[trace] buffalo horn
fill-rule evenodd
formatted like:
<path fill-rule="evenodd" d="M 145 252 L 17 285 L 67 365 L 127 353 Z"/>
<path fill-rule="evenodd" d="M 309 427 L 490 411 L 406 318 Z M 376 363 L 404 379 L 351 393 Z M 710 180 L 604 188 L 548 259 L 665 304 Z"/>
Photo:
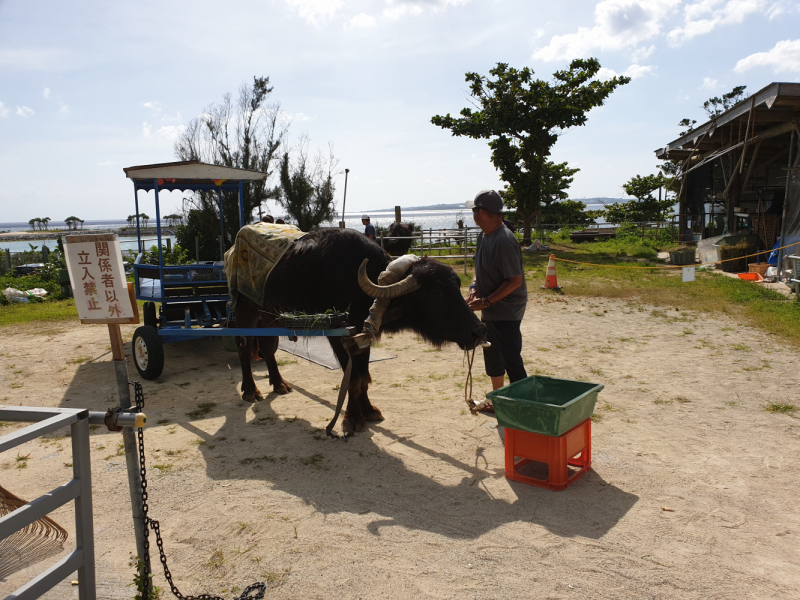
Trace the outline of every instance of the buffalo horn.
<path fill-rule="evenodd" d="M 383 286 L 373 283 L 369 278 L 366 272 L 366 267 L 369 259 L 364 259 L 359 268 L 358 275 L 358 281 L 361 288 L 368 296 L 378 299 L 392 299 L 419 289 L 419 284 L 413 276 L 409 275 L 399 282 L 389 285 Z"/>

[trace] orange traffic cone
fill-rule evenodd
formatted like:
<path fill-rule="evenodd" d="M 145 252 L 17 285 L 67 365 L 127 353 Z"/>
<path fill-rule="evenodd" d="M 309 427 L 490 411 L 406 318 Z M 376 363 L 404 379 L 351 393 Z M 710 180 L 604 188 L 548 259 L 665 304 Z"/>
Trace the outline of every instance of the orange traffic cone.
<path fill-rule="evenodd" d="M 557 280 L 555 264 L 555 256 L 551 253 L 549 260 L 546 276 L 545 285 L 540 289 L 549 289 L 558 290 L 562 289 L 558 286 Z"/>

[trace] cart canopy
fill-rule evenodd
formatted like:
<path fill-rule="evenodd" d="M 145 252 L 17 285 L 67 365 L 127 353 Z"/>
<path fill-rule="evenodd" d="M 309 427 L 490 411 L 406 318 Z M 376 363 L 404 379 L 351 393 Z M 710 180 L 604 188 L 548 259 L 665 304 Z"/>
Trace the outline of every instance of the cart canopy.
<path fill-rule="evenodd" d="M 263 181 L 267 179 L 267 174 L 257 171 L 222 166 L 209 164 L 198 161 L 183 161 L 177 162 L 146 165 L 128 167 L 123 169 L 127 177 L 133 181 L 137 190 L 150 190 L 154 188 L 154 182 L 157 181 L 159 190 L 199 190 L 220 188 L 225 191 L 231 191 L 238 190 L 240 182 Z"/>

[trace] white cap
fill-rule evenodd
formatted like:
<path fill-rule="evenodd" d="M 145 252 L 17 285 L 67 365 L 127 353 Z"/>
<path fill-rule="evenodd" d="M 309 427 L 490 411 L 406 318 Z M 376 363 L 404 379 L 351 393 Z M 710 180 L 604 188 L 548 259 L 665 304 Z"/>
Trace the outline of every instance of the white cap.
<path fill-rule="evenodd" d="M 361 219 L 364 220 L 370 220 L 370 219 L 369 215 L 364 214 Z"/>

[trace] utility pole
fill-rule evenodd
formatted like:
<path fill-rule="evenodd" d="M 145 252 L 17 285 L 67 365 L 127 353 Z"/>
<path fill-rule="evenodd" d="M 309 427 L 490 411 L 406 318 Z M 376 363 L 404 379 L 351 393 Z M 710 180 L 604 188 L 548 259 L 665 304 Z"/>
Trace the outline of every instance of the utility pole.
<path fill-rule="evenodd" d="M 344 191 L 343 204 L 341 220 L 339 224 L 340 228 L 343 229 L 345 228 L 345 210 L 346 200 L 347 184 L 349 169 L 345 168 L 345 184 Z"/>

